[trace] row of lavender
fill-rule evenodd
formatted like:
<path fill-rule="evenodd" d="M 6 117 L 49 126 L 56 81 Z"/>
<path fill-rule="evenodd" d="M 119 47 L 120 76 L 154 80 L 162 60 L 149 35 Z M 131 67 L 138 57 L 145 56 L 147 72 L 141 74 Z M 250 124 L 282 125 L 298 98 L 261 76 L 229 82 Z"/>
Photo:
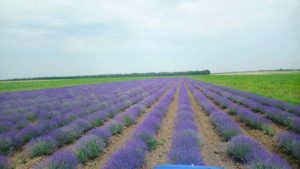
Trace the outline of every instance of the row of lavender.
<path fill-rule="evenodd" d="M 248 99 L 245 99 L 242 103 L 235 99 L 237 97 L 241 97 L 230 93 L 221 91 L 216 89 L 214 91 L 211 87 L 209 90 L 204 87 L 208 85 L 201 85 L 202 86 L 201 90 L 209 97 L 214 100 L 217 104 L 224 108 L 227 108 L 231 113 L 236 114 L 240 117 L 241 121 L 245 123 L 249 126 L 258 129 L 262 130 L 265 134 L 273 135 L 274 133 L 270 125 L 269 119 L 276 123 L 281 124 L 288 127 L 288 129 L 299 133 L 300 129 L 300 117 L 281 111 L 279 112 L 264 105 L 261 105 L 250 100 L 244 101 Z M 290 155 L 296 159 L 300 160 L 300 135 L 291 132 L 285 133 L 286 132 L 278 134 L 278 144 L 287 155 Z M 266 112 L 266 116 L 268 119 L 262 116 L 255 113 L 256 112 Z M 250 109 L 244 107 L 245 104 Z M 241 104 L 235 104 L 239 102 Z M 258 109 L 259 106 L 262 109 Z"/>
<path fill-rule="evenodd" d="M 160 127 L 162 120 L 170 105 L 170 104 L 174 98 L 176 90 L 175 86 L 151 111 L 147 117 L 145 118 L 143 122 L 139 124 L 129 140 L 116 152 L 112 155 L 103 168 L 106 169 L 134 169 L 141 168 L 143 164 L 146 152 L 154 150 L 157 146 L 156 134 Z"/>
<path fill-rule="evenodd" d="M 250 166 L 250 168 L 256 169 L 259 168 L 274 168 L 289 169 L 291 168 L 286 161 L 282 159 L 278 156 L 270 152 L 263 146 L 250 137 L 246 136 L 242 131 L 239 125 L 232 120 L 229 115 L 213 104 L 200 90 L 196 89 L 193 85 L 198 82 L 189 81 L 189 87 L 194 95 L 199 104 L 203 107 L 206 112 L 208 113 L 210 118 L 224 139 L 229 141 L 229 145 L 227 149 L 227 153 L 235 160 L 246 164 Z"/>
<path fill-rule="evenodd" d="M 9 112 L 13 113 L 19 111 L 25 112 L 36 111 L 40 112 L 41 110 L 39 108 L 56 110 L 60 108 L 66 109 L 66 105 L 54 104 L 57 103 L 61 103 L 71 101 L 73 102 L 68 104 L 71 104 L 77 102 L 81 102 L 86 96 L 86 99 L 101 98 L 105 99 L 105 95 L 111 93 L 115 93 L 122 92 L 123 89 L 127 90 L 131 87 L 145 84 L 147 81 L 151 83 L 152 80 L 145 80 L 141 81 L 120 82 L 114 83 L 107 83 L 91 85 L 85 85 L 70 87 L 50 89 L 39 90 L 33 91 L 27 91 L 7 93 L 0 93 L 0 114 Z"/>
<path fill-rule="evenodd" d="M 11 131 L 0 134 L 0 154 L 8 154 L 17 149 L 26 143 L 31 140 L 48 134 L 49 133 L 56 136 L 68 140 L 65 136 L 66 134 L 73 135 L 77 135 L 81 134 L 85 130 L 77 126 L 85 125 L 86 126 L 90 123 L 96 125 L 104 119 L 99 119 L 101 116 L 97 119 L 94 119 L 95 116 L 109 114 L 110 118 L 116 113 L 124 109 L 129 106 L 133 103 L 143 98 L 143 95 L 138 94 L 146 89 L 152 92 L 162 86 L 163 84 L 158 83 L 160 86 L 151 86 L 151 88 L 147 87 L 137 87 L 137 89 L 132 91 L 127 95 L 122 95 L 127 97 L 120 98 L 111 96 L 106 98 L 111 98 L 117 102 L 112 102 L 109 104 L 115 104 L 117 105 L 107 107 L 97 111 L 88 112 L 82 111 L 72 112 L 61 114 L 45 120 L 40 118 L 37 123 L 31 123 L 20 130 L 16 130 L 12 129 Z M 81 131 L 75 134 L 71 132 L 74 131 Z M 85 119 L 86 121 L 82 120 Z M 64 144 L 64 142 L 61 143 Z"/>
<path fill-rule="evenodd" d="M 55 117 L 60 116 L 58 115 L 70 116 L 78 113 L 79 115 L 91 112 L 95 112 L 97 110 L 105 107 L 109 104 L 117 103 L 118 101 L 112 96 L 115 96 L 121 91 L 128 91 L 127 93 L 125 92 L 123 97 L 129 94 L 129 89 L 136 85 L 132 84 L 131 86 L 127 84 L 123 86 L 121 83 L 120 91 L 116 90 L 111 89 L 109 90 L 114 92 L 104 92 L 99 85 L 100 90 L 93 89 L 89 89 L 93 87 L 78 87 L 78 89 L 74 87 L 70 88 L 55 89 L 51 89 L 39 91 L 33 91 L 32 94 L 29 92 L 21 92 L 0 94 L 1 101 L 0 126 L 0 134 L 5 132 L 9 129 L 13 129 L 20 130 L 33 121 L 38 124 L 42 120 L 48 120 Z M 8 95 L 17 95 L 22 98 L 22 104 L 17 100 L 10 99 L 6 100 Z M 3 102 L 9 102 L 14 109 L 5 108 Z M 42 103 L 38 102 L 35 103 L 36 98 L 40 98 L 41 97 L 48 98 L 48 100 L 44 99 Z M 56 94 L 64 98 L 56 97 L 55 98 Z M 55 102 L 51 102 L 54 98 Z M 33 100 L 34 102 L 28 102 Z"/>
<path fill-rule="evenodd" d="M 200 153 L 200 145 L 201 141 L 199 133 L 196 124 L 195 117 L 195 113 L 192 108 L 188 93 L 183 83 L 180 88 L 178 108 L 177 109 L 172 143 L 171 150 L 168 157 L 170 163 L 175 164 L 198 165 L 204 165 L 204 162 Z"/>
<path fill-rule="evenodd" d="M 141 82 L 137 83 L 129 83 L 121 83 L 117 88 L 115 84 L 107 85 L 95 85 L 63 88 L 57 89 L 50 89 L 28 92 L 24 92 L 4 93 L 0 94 L 0 121 L 2 125 L 4 121 L 8 124 L 14 124 L 7 127 L 17 127 L 17 129 L 22 129 L 24 125 L 28 124 L 32 121 L 37 121 L 40 119 L 48 119 L 59 114 L 65 114 L 71 112 L 85 112 L 94 111 L 103 107 L 107 106 L 108 102 L 106 104 L 106 100 L 113 102 L 118 102 L 111 98 L 107 98 L 111 95 L 115 96 L 119 94 L 123 91 L 129 91 L 131 87 L 141 85 Z M 4 132 L 8 129 L 4 126 L 0 126 L 0 133 Z"/>
<path fill-rule="evenodd" d="M 223 90 L 237 95 L 242 96 L 265 105 L 280 109 L 284 111 L 290 112 L 296 115 L 300 116 L 300 105 L 291 104 L 283 101 L 278 100 L 265 97 L 250 93 L 245 92 L 238 90 L 222 86 L 219 86 L 207 83 L 207 84 L 218 88 Z"/>
<path fill-rule="evenodd" d="M 269 120 L 262 116 L 254 112 L 250 109 L 243 106 L 235 103 L 227 98 L 212 91 L 208 89 L 202 88 L 197 88 L 199 89 L 209 98 L 215 102 L 220 108 L 225 109 L 227 108 L 229 112 L 230 113 L 239 117 L 241 122 L 245 123 L 246 125 L 255 129 L 257 129 L 261 130 L 266 134 L 272 136 L 275 134 L 275 131 L 272 129 L 270 120 Z"/>
<path fill-rule="evenodd" d="M 31 154 L 35 156 L 52 153 L 55 149 L 65 144 L 67 144 L 73 141 L 77 138 L 84 132 L 98 125 L 101 125 L 108 117 L 112 117 L 116 114 L 130 106 L 132 104 L 136 103 L 163 86 L 170 86 L 171 82 L 164 80 L 156 80 L 149 82 L 144 82 L 144 85 L 140 86 L 131 86 L 131 92 L 126 91 L 125 93 L 128 93 L 127 97 L 118 92 L 117 96 L 123 96 L 122 99 L 113 99 L 117 100 L 122 101 L 113 105 L 109 105 L 103 110 L 81 116 L 75 115 L 74 116 L 78 120 L 73 119 L 73 122 L 60 128 L 54 130 L 47 135 L 46 131 L 43 136 L 39 137 L 38 139 L 34 139 L 28 146 Z M 16 139 L 18 135 L 5 133 L 0 135 L 0 146 L 1 154 L 5 154 L 9 153 L 13 149 L 17 148 L 17 146 L 22 144 L 15 144 L 21 141 Z M 145 104 L 149 106 L 151 100 L 156 99 L 157 95 L 155 96 L 150 96 L 144 100 Z M 0 165 L 7 162 L 7 158 L 2 156 L 1 157 L 0 161 Z M 32 130 L 31 130 L 28 131 L 29 135 Z M 140 85 L 143 83 L 136 83 Z M 166 87 L 163 88 L 166 89 Z"/>
<path fill-rule="evenodd" d="M 287 127 L 289 129 L 294 131 L 298 133 L 300 133 L 300 116 L 282 110 L 272 106 L 265 105 L 261 103 L 256 101 L 237 94 L 226 91 L 219 87 L 214 86 L 206 83 L 200 82 L 199 84 L 203 87 L 204 87 L 213 91 L 239 104 L 247 106 L 255 112 L 258 112 L 265 113 L 267 117 L 268 118 L 274 122 Z"/>
<path fill-rule="evenodd" d="M 76 142 L 74 147 L 70 148 L 70 150 L 62 150 L 57 152 L 48 158 L 48 159 L 37 164 L 34 168 L 77 168 L 79 163 L 83 163 L 87 161 L 95 158 L 99 156 L 103 152 L 105 148 L 109 143 L 110 138 L 114 135 L 120 134 L 125 126 L 129 126 L 135 123 L 137 119 L 141 114 L 145 112 L 146 108 L 151 106 L 158 98 L 162 96 L 162 95 L 170 85 L 172 81 L 169 81 L 170 84 L 159 90 L 152 95 L 147 98 L 140 103 L 131 107 L 123 113 L 117 115 L 114 120 L 107 123 L 103 126 L 92 130 L 81 138 Z"/>
<path fill-rule="evenodd" d="M 96 113 L 90 114 L 85 117 L 80 119 L 76 122 L 59 129 L 53 131 L 46 135 L 39 137 L 35 140 L 31 141 L 27 148 L 31 157 L 34 157 L 42 155 L 49 155 L 57 149 L 63 146 L 73 142 L 78 138 L 85 132 L 93 128 L 101 125 L 106 122 L 110 118 L 117 120 L 123 120 L 127 126 L 133 123 L 133 121 L 130 115 L 132 115 L 132 112 L 140 112 L 144 109 L 144 105 L 150 105 L 154 99 L 156 99 L 162 91 L 166 90 L 167 86 L 156 92 L 156 89 L 152 89 L 147 92 L 143 92 L 141 95 L 130 98 L 119 103 L 111 106 L 116 108 L 113 114 L 107 111 L 101 111 Z M 123 110 L 127 108 L 128 108 L 124 113 Z"/>

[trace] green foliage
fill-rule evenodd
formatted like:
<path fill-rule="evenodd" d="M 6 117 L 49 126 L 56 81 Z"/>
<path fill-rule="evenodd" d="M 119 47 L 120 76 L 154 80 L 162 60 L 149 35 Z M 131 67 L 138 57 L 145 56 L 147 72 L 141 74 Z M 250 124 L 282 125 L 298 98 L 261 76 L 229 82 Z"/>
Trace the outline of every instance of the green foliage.
<path fill-rule="evenodd" d="M 78 158 L 81 162 L 85 162 L 89 160 L 89 159 L 93 159 L 97 157 L 103 152 L 105 145 L 104 141 L 103 140 L 96 137 L 91 137 L 84 141 L 78 148 L 76 152 Z"/>
<path fill-rule="evenodd" d="M 147 146 L 149 151 L 155 150 L 158 146 L 158 142 L 155 137 L 152 136 L 146 133 L 143 133 L 138 136 L 147 144 Z"/>
<path fill-rule="evenodd" d="M 127 116 L 125 116 L 123 120 L 124 120 L 124 123 L 126 127 L 127 127 L 135 123 L 135 122 L 131 117 Z"/>
<path fill-rule="evenodd" d="M 52 153 L 52 151 L 53 153 L 56 147 L 56 144 L 49 142 L 43 141 L 41 142 L 40 142 L 35 145 L 32 148 L 30 153 L 31 157 L 35 157 L 43 155 L 48 155 Z"/>
<path fill-rule="evenodd" d="M 32 121 L 36 120 L 37 118 L 37 113 L 31 112 L 30 111 L 27 115 L 27 120 Z"/>
<path fill-rule="evenodd" d="M 234 88 L 252 93 L 276 99 L 282 100 L 287 102 L 296 104 L 300 104 L 300 73 L 290 73 L 288 74 L 276 74 L 254 75 L 213 75 L 191 76 L 187 76 L 193 79 L 207 82 L 228 87 Z"/>
<path fill-rule="evenodd" d="M 94 127 L 98 126 L 103 125 L 104 122 L 103 119 L 99 118 L 97 118 L 91 122 L 92 127 Z"/>
<path fill-rule="evenodd" d="M 120 124 L 112 124 L 109 128 L 111 131 L 113 135 L 120 134 L 121 134 L 123 130 L 123 126 Z"/>
<path fill-rule="evenodd" d="M 228 155 L 231 156 L 237 161 L 243 162 L 247 160 L 247 157 L 251 151 L 251 147 L 249 145 L 245 144 L 240 144 L 233 146 L 228 149 L 227 152 Z"/>
<path fill-rule="evenodd" d="M 268 135 L 270 136 L 274 136 L 275 132 L 273 128 L 268 124 L 263 123 L 261 122 L 250 120 L 242 116 L 240 118 L 242 122 L 243 122 L 248 126 L 255 129 L 259 129 L 259 130 L 263 131 L 263 133 Z"/>
<path fill-rule="evenodd" d="M 12 149 L 11 150 L 12 144 L 12 143 L 10 139 L 5 137 L 0 137 L 0 155 L 6 155 L 10 153 Z"/>
<path fill-rule="evenodd" d="M 230 109 L 228 110 L 229 114 L 234 115 L 238 114 L 237 113 L 237 110 L 235 109 Z"/>
<path fill-rule="evenodd" d="M 139 80 L 151 78 L 155 78 L 150 76 L 148 77 L 107 77 L 89 78 L 63 79 L 57 79 L 37 80 L 30 80 L 10 81 L 0 81 L 0 92 L 8 92 L 17 91 L 34 90 L 50 88 L 57 88 L 69 86 L 73 86 L 89 84 L 106 83 L 113 82 L 126 81 L 135 80 Z M 157 78 L 159 77 L 154 77 Z"/>
<path fill-rule="evenodd" d="M 233 137 L 238 135 L 238 132 L 233 130 L 229 130 L 227 131 L 222 134 L 224 139 L 227 141 L 231 139 Z"/>
<path fill-rule="evenodd" d="M 282 145 L 282 147 L 285 153 L 289 155 L 292 155 L 295 159 L 300 160 L 300 145 L 298 140 L 290 140 L 292 141 L 287 141 L 286 143 Z"/>
<path fill-rule="evenodd" d="M 275 134 L 275 132 L 273 128 L 269 125 L 261 125 L 260 128 L 264 133 L 270 136 L 274 136 Z"/>

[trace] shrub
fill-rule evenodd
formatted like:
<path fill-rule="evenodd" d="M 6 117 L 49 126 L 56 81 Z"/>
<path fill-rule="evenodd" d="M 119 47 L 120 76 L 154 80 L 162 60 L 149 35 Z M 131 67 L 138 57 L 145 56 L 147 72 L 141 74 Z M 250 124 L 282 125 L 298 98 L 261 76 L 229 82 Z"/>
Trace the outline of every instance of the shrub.
<path fill-rule="evenodd" d="M 158 144 L 158 143 L 155 137 L 151 135 L 145 133 L 141 133 L 140 135 L 139 133 L 139 138 L 140 138 L 145 142 L 147 146 L 149 151 L 155 150 L 157 148 Z"/>
<path fill-rule="evenodd" d="M 113 154 L 112 155 L 108 162 L 107 162 L 103 168 L 104 169 L 132 169 L 141 168 L 141 167 L 143 164 L 146 151 L 145 151 L 147 148 L 144 142 L 140 140 L 131 140 L 127 142 L 125 146 L 123 146 L 120 150 Z"/>
<path fill-rule="evenodd" d="M 94 127 L 98 126 L 103 125 L 104 122 L 103 119 L 99 118 L 97 118 L 91 121 L 92 128 L 93 127 Z"/>
<path fill-rule="evenodd" d="M 109 126 L 110 131 L 111 129 L 112 135 L 114 135 L 122 133 L 123 130 L 123 126 L 121 124 L 115 123 Z"/>
<path fill-rule="evenodd" d="M 239 135 L 239 132 L 235 130 L 226 130 L 228 131 L 224 131 L 222 134 L 223 138 L 227 141 L 236 136 Z"/>
<path fill-rule="evenodd" d="M 274 155 L 270 157 L 269 158 L 255 161 L 251 163 L 250 168 L 251 169 L 291 169 L 291 168 L 286 161 L 284 161 L 279 157 Z"/>
<path fill-rule="evenodd" d="M 38 138 L 37 140 L 31 142 L 30 145 L 30 153 L 31 157 L 34 157 L 44 155 L 48 155 L 52 153 L 56 148 L 56 141 L 49 136 L 45 136 L 45 137 Z"/>
<path fill-rule="evenodd" d="M 275 132 L 270 125 L 270 121 L 264 117 L 261 116 L 254 113 L 248 109 L 244 108 L 239 108 L 237 113 L 239 116 L 241 121 L 245 123 L 247 125 L 255 129 L 257 129 L 261 130 L 266 134 L 272 136 L 276 133 Z"/>
<path fill-rule="evenodd" d="M 53 132 L 52 134 L 53 138 L 57 141 L 58 145 L 59 146 L 63 146 L 61 145 L 72 143 L 76 137 L 77 136 L 75 132 L 70 128 L 61 128 L 63 129 L 58 129 Z"/>
<path fill-rule="evenodd" d="M 29 112 L 26 116 L 27 120 L 31 121 L 35 121 L 36 120 L 38 116 L 37 117 L 37 113 L 31 112 Z"/>
<path fill-rule="evenodd" d="M 124 124 L 126 127 L 130 126 L 136 122 L 133 120 L 134 119 L 127 115 L 123 118 Z"/>
<path fill-rule="evenodd" d="M 100 138 L 94 135 L 90 135 L 90 136 L 84 138 L 80 141 L 76 151 L 77 156 L 80 161 L 83 162 L 87 161 L 87 160 L 96 158 L 99 154 L 103 152 L 105 144 L 104 141 Z"/>
<path fill-rule="evenodd" d="M 92 130 L 91 130 L 90 134 L 91 132 L 91 134 L 96 136 L 102 139 L 106 145 L 108 143 L 109 139 L 112 135 L 111 131 L 109 129 L 105 128 L 96 128 Z"/>
<path fill-rule="evenodd" d="M 246 162 L 250 162 L 254 160 L 255 158 L 259 158 L 261 156 L 265 156 L 266 153 L 265 152 L 260 150 L 261 146 L 261 145 L 255 142 L 255 141 L 250 138 L 246 136 L 239 136 L 234 138 L 230 141 L 229 146 L 227 150 L 227 153 L 237 161 L 245 163 Z"/>
<path fill-rule="evenodd" d="M 4 156 L 0 156 L 0 169 L 9 169 L 10 167 L 9 163 L 9 159 L 8 158 Z"/>
<path fill-rule="evenodd" d="M 288 133 L 281 133 L 278 137 L 278 142 L 280 146 L 286 154 L 293 156 L 295 159 L 300 160 L 300 136 L 296 134 L 290 132 Z"/>
<path fill-rule="evenodd" d="M 27 126 L 28 125 L 28 121 L 26 120 L 21 120 L 17 122 L 15 126 L 16 128 L 16 129 L 20 130 Z"/>
<path fill-rule="evenodd" d="M 0 138 L 0 155 L 6 155 L 10 153 L 12 151 L 12 147 L 13 147 L 11 138 L 5 135 L 1 135 Z"/>
<path fill-rule="evenodd" d="M 274 136 L 275 134 L 275 132 L 273 128 L 269 125 L 266 125 L 264 124 L 258 127 L 266 134 L 270 136 Z"/>
<path fill-rule="evenodd" d="M 60 151 L 51 156 L 48 161 L 47 165 L 47 169 L 76 169 L 78 164 L 78 160 L 75 154 L 71 151 Z"/>

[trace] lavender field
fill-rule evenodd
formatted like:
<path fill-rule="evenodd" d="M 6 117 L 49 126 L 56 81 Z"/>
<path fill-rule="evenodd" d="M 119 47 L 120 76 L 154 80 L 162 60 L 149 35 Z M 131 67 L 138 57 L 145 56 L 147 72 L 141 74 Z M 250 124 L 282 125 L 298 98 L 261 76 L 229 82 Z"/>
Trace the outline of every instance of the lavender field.
<path fill-rule="evenodd" d="M 4 93 L 0 93 L 0 169 L 94 169 L 150 169 L 157 165 L 170 164 L 218 166 L 233 169 L 242 169 L 246 168 L 257 169 L 295 169 L 300 168 L 300 106 L 226 87 L 214 85 L 209 83 L 185 78 L 159 78 L 151 79 L 87 85 L 50 89 Z"/>

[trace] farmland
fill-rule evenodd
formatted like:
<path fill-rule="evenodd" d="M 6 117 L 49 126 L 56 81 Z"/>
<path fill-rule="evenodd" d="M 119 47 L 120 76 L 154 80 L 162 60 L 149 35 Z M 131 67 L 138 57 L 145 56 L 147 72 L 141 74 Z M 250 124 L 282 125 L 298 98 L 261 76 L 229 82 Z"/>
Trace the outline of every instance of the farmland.
<path fill-rule="evenodd" d="M 210 83 L 185 78 L 156 78 L 152 79 L 136 80 L 123 82 L 105 83 L 29 91 L 0 93 L 0 167 L 5 169 L 10 168 L 22 169 L 26 168 L 43 169 L 90 169 L 94 168 L 113 169 L 147 169 L 162 164 L 172 164 L 222 166 L 229 169 L 260 168 L 277 168 L 287 169 L 300 167 L 300 106 L 281 101 Z M 205 75 L 202 79 L 209 79 Z"/>
<path fill-rule="evenodd" d="M 237 89 L 264 96 L 285 101 L 291 103 L 300 104 L 300 73 L 298 72 L 296 73 L 274 74 L 259 74 L 249 75 L 245 74 L 237 75 L 225 75 L 227 74 L 222 75 L 202 76 L 188 76 L 194 79 L 204 81 L 218 85 L 220 85 Z"/>
<path fill-rule="evenodd" d="M 26 80 L 6 81 L 0 81 L 0 92 L 25 91 L 23 90 L 34 90 L 52 88 L 57 88 L 69 86 L 73 86 L 91 84 L 102 83 L 115 82 L 124 81 L 135 80 L 139 80 L 148 78 L 150 77 L 103 77 L 99 78 L 86 78 L 66 79 L 59 79 L 39 80 Z"/>

